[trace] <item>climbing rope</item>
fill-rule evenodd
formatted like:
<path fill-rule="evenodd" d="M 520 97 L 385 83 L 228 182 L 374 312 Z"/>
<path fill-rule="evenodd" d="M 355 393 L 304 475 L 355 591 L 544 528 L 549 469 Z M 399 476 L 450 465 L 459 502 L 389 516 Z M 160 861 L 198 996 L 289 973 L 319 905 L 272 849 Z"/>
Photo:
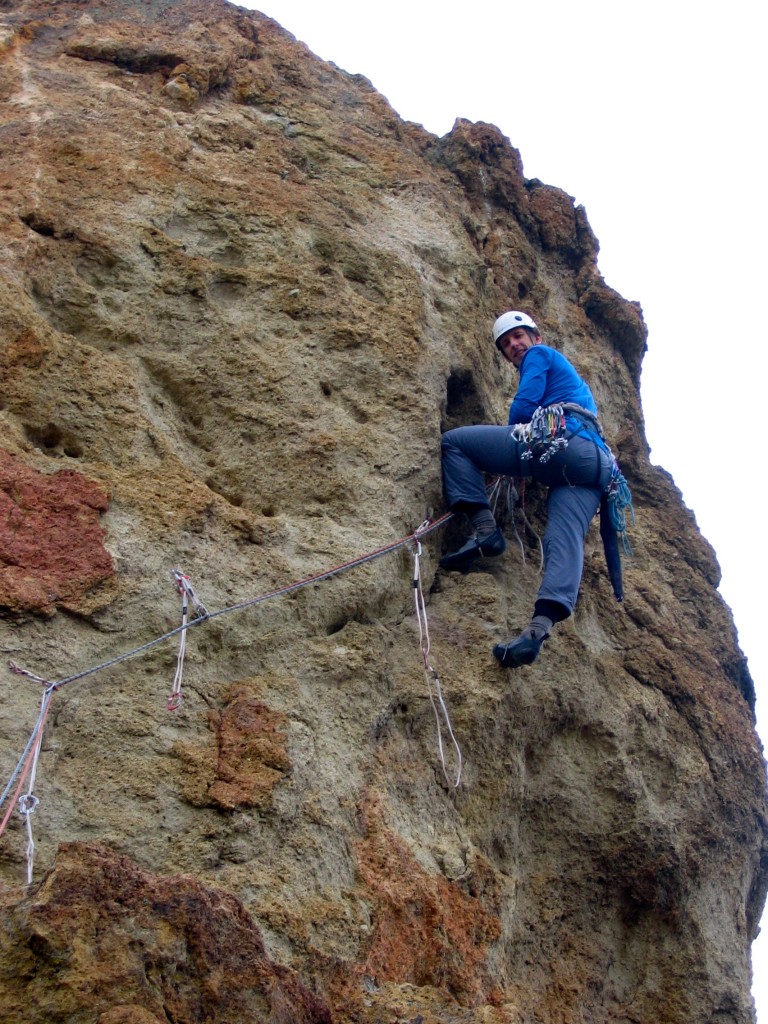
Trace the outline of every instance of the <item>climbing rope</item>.
<path fill-rule="evenodd" d="M 32 815 L 40 802 L 34 791 L 37 769 L 42 742 L 44 723 L 52 696 L 46 692 L 43 696 L 44 715 L 31 752 L 31 768 L 27 792 L 18 798 L 19 813 L 25 820 L 25 826 L 28 838 L 26 850 L 27 878 L 27 885 L 32 884 L 33 874 L 35 845 L 32 829 Z"/>
<path fill-rule="evenodd" d="M 25 818 L 25 824 L 28 840 L 26 850 L 27 874 L 27 884 L 31 884 L 32 878 L 35 846 L 32 832 L 31 817 L 40 802 L 33 792 L 44 727 L 53 695 L 54 688 L 48 683 L 42 697 L 40 713 L 29 740 L 0 799 L 0 807 L 4 802 L 16 779 L 20 775 L 18 784 L 0 826 L 0 837 L 3 833 L 12 813 L 14 805 L 18 802 L 19 813 Z M 30 677 L 41 683 L 46 683 L 41 678 L 10 663 L 13 671 Z M 27 779 L 29 775 L 29 785 L 25 794 L 19 795 Z"/>
<path fill-rule="evenodd" d="M 627 534 L 628 516 L 633 526 L 635 521 L 631 493 L 627 481 L 614 460 L 610 482 L 606 489 L 609 513 L 612 526 L 621 539 L 623 551 L 627 554 L 632 555 L 632 549 Z"/>
<path fill-rule="evenodd" d="M 40 711 L 31 735 L 0 798 L 1 809 L 18 778 L 18 783 L 0 825 L 0 837 L 4 832 L 16 803 L 25 823 L 27 838 L 26 856 L 28 885 L 32 882 L 35 844 L 32 832 L 32 816 L 40 802 L 33 792 L 44 727 L 54 693 L 67 685 L 102 671 L 145 652 L 175 636 L 180 637 L 172 690 L 167 702 L 167 710 L 178 710 L 182 700 L 182 684 L 187 632 L 191 628 L 218 617 L 251 607 L 322 581 L 374 560 L 408 545 L 415 546 L 421 557 L 421 539 L 454 518 L 450 512 L 433 521 L 427 519 L 412 534 L 337 566 L 214 612 L 209 612 L 195 592 L 189 576 L 180 569 L 171 570 L 171 576 L 182 599 L 181 623 L 178 627 L 115 657 L 55 681 L 48 680 L 11 661 L 7 662 L 9 670 L 39 683 L 44 687 Z M 431 673 L 430 698 L 438 723 L 438 749 L 443 769 L 448 779 L 443 748 L 440 715 L 456 750 L 459 766 L 454 785 L 459 786 L 461 769 L 461 753 L 453 732 L 437 674 L 429 663 L 429 642 L 423 593 L 419 582 L 416 588 L 421 650 L 427 674 Z M 194 617 L 189 616 L 190 602 L 194 609 Z M 20 795 L 28 779 L 27 791 Z"/>
<path fill-rule="evenodd" d="M 107 669 L 141 654 L 162 643 L 202 623 L 211 621 L 218 617 L 249 608 L 340 574 L 358 566 L 374 560 L 408 545 L 414 539 L 414 533 L 373 551 L 332 568 L 258 596 L 188 620 L 177 627 L 147 642 L 113 658 L 51 683 L 55 690 Z M 431 521 L 426 529 L 420 529 L 419 536 L 424 536 L 440 527 L 453 518 L 453 513 L 446 513 L 437 520 Z M 23 674 L 33 676 L 24 670 Z"/>
<path fill-rule="evenodd" d="M 420 561 L 422 554 L 422 546 L 419 538 L 420 528 L 414 534 L 412 546 L 414 561 L 413 585 L 415 609 L 419 632 L 419 644 L 422 655 L 429 696 L 436 722 L 437 744 L 442 770 L 447 782 L 456 789 L 460 785 L 462 768 L 462 755 L 460 747 L 453 731 L 449 714 L 443 698 L 440 680 L 437 672 L 430 662 L 430 642 L 426 607 L 421 582 Z M 448 774 L 443 743 L 443 726 L 455 750 L 457 764 L 455 776 L 452 780 Z M 421 525 L 428 526 L 428 521 Z"/>

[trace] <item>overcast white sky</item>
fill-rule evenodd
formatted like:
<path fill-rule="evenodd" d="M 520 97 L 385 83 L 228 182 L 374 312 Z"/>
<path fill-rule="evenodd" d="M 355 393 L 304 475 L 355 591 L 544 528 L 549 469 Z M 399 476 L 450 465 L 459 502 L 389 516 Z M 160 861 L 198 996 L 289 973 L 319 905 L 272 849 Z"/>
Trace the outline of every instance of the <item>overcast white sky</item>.
<path fill-rule="evenodd" d="M 768 578 L 768 536 L 765 529 L 766 399 L 768 192 L 765 150 L 766 100 L 765 16 L 756 0 L 711 4 L 690 0 L 649 0 L 633 6 L 612 0 L 538 0 L 534 3 L 488 0 L 462 5 L 436 0 L 390 0 L 383 6 L 352 0 L 250 0 L 240 4 L 271 16 L 322 58 L 370 79 L 401 116 L 440 136 L 450 131 L 456 117 L 496 124 L 522 154 L 525 175 L 562 188 L 583 205 L 601 245 L 599 267 L 608 284 L 643 307 L 650 338 L 642 378 L 642 399 L 653 460 L 672 473 L 702 531 L 715 548 L 724 575 L 720 590 L 731 607 L 758 694 L 758 727 L 765 743 L 768 739 L 768 662 L 764 642 L 766 630 L 758 593 Z M 768 926 L 752 950 L 759 1024 L 768 1024 Z"/>

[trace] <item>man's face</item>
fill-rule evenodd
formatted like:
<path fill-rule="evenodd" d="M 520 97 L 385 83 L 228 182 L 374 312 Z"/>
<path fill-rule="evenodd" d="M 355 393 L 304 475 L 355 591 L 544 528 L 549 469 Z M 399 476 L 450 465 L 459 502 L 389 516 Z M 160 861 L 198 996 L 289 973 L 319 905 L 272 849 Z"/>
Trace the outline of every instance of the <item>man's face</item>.
<path fill-rule="evenodd" d="M 501 351 L 504 357 L 511 362 L 517 367 L 519 367 L 525 352 L 534 344 L 534 340 L 527 330 L 521 327 L 515 327 L 503 334 L 498 340 Z"/>

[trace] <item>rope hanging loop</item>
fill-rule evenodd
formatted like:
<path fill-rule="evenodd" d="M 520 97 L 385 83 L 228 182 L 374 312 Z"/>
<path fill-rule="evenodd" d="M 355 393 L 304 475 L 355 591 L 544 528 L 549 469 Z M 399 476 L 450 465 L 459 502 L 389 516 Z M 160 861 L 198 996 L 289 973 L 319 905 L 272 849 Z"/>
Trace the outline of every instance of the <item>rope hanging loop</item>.
<path fill-rule="evenodd" d="M 445 779 L 452 788 L 456 789 L 460 786 L 462 771 L 462 752 L 454 733 L 449 714 L 442 692 L 439 676 L 430 661 L 430 642 L 426 605 L 421 585 L 420 564 L 422 548 L 419 536 L 426 523 L 414 532 L 412 546 L 414 558 L 413 586 L 415 610 L 419 631 L 419 643 L 430 702 L 435 716 L 438 754 Z M 447 734 L 453 746 L 457 765 L 454 778 L 449 777 L 443 742 L 443 730 Z"/>

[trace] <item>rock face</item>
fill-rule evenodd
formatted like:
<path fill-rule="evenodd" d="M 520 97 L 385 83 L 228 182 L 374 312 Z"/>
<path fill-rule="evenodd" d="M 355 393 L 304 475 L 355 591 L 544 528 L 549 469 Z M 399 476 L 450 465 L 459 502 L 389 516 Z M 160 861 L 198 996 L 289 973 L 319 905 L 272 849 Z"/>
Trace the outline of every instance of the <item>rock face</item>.
<path fill-rule="evenodd" d="M 366 80 L 319 61 L 270 19 L 215 0 L 0 0 L 0 422 L 0 631 L 5 658 L 60 686 L 52 694 L 35 775 L 36 811 L 11 815 L 0 843 L 0 1021 L 120 1024 L 295 1021 L 550 1024 L 622 1022 L 747 1024 L 752 1018 L 749 959 L 768 879 L 764 762 L 753 724 L 754 691 L 729 612 L 718 595 L 719 567 L 669 476 L 649 463 L 638 387 L 646 337 L 640 309 L 604 285 L 587 216 L 563 191 L 523 177 L 520 155 L 493 126 L 459 121 L 443 140 L 400 120 Z M 425 536 L 421 561 L 431 652 L 464 761 L 461 786 L 448 736 L 443 773 L 412 597 L 412 544 L 297 589 L 284 589 L 407 537 L 441 506 L 440 430 L 471 422 L 502 422 L 516 381 L 488 341 L 489 323 L 510 305 L 526 308 L 592 383 L 609 437 L 633 491 L 636 514 L 623 606 L 613 602 L 594 526 L 577 614 L 558 629 L 535 666 L 504 672 L 489 651 L 527 621 L 538 581 L 537 543 L 528 528 L 496 565 L 458 577 L 436 571 L 439 553 L 461 535 L 456 521 Z M 6 673 L 0 715 L 4 785 L 35 728 L 41 683 Z M 180 639 L 181 601 L 169 571 L 179 567 L 211 616 L 187 630 L 181 707 L 167 711 Z M 543 495 L 527 492 L 526 518 L 541 532 Z M 28 820 L 35 842 L 33 883 L 26 887 Z M 26 780 L 12 783 L 4 811 Z"/>

